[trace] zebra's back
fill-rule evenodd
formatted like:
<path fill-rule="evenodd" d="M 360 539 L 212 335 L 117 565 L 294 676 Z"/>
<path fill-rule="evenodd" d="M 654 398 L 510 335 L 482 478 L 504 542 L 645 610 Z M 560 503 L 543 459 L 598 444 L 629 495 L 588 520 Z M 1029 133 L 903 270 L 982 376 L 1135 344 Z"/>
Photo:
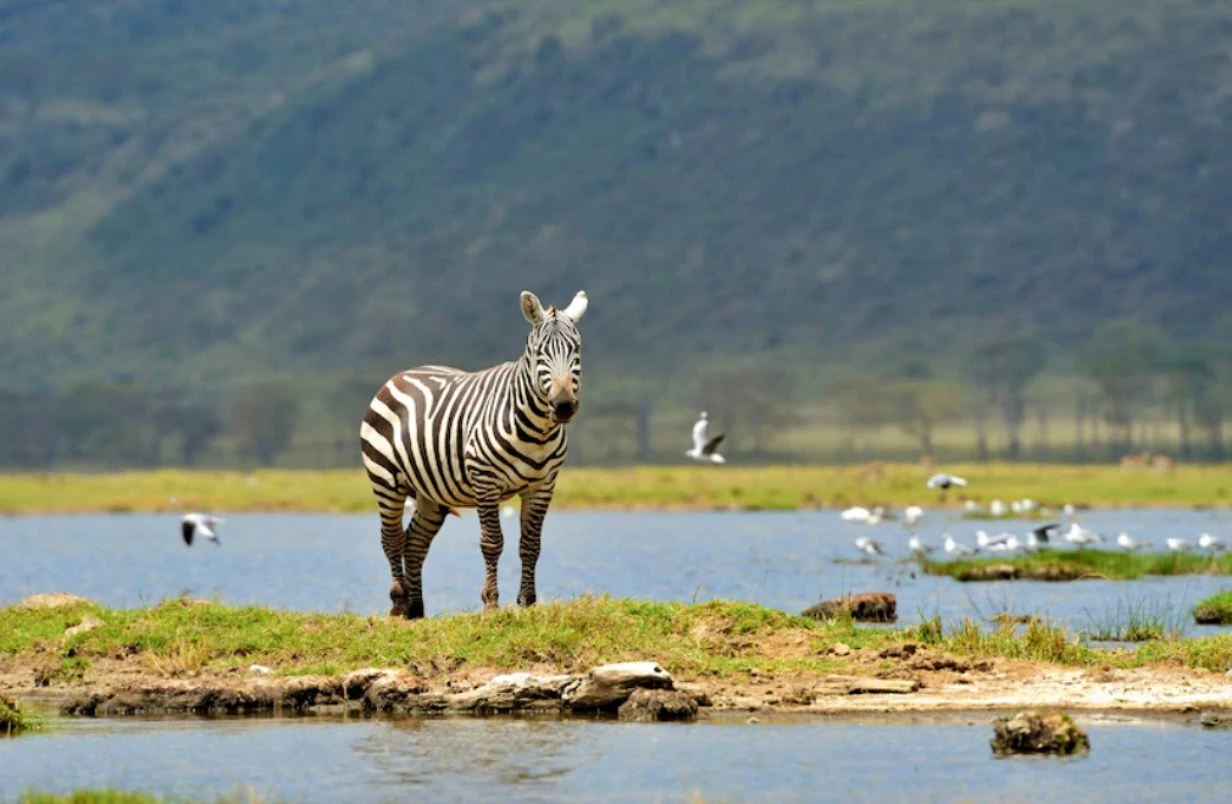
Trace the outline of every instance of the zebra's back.
<path fill-rule="evenodd" d="M 496 425 L 498 412 L 507 406 L 513 363 L 505 363 L 472 373 L 448 366 L 424 365 L 392 375 L 371 400 L 361 428 L 361 445 L 368 474 L 377 495 L 392 500 L 409 498 L 430 500 L 450 506 L 475 506 L 475 489 L 466 470 L 467 447 L 473 438 L 481 438 L 489 451 L 494 447 L 502 454 L 518 453 L 521 445 L 501 441 Z M 502 496 L 515 493 L 530 484 L 514 478 Z"/>

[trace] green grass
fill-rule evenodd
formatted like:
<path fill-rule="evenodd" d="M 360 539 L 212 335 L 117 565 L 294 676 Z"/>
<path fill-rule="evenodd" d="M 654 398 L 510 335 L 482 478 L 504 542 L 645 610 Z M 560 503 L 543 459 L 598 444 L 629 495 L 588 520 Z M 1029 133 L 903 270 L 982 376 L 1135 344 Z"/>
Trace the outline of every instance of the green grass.
<path fill-rule="evenodd" d="M 862 482 L 858 466 L 818 466 L 565 468 L 558 483 L 555 508 L 722 508 L 786 510 L 818 505 L 841 506 L 860 504 L 954 506 L 969 498 L 983 502 L 1028 497 L 1055 509 L 1066 502 L 1092 506 L 1206 506 L 1220 504 L 1232 484 L 1232 464 L 1184 467 L 1169 475 L 1121 472 L 1119 467 L 994 463 L 946 466 L 951 471 L 970 480 L 970 488 L 943 496 L 924 487 L 927 471 L 912 464 L 887 464 L 881 480 Z M 14 514 L 184 510 L 201 508 L 228 511 L 368 512 L 376 509 L 362 469 L 344 470 L 264 470 L 255 472 L 162 470 L 107 473 L 0 474 L 0 512 Z"/>
<path fill-rule="evenodd" d="M 1208 624 L 1227 625 L 1232 624 L 1232 589 L 1227 589 L 1197 603 L 1192 612 L 1196 622 L 1200 624 Z"/>
<path fill-rule="evenodd" d="M 0 693 L 0 736 L 13 736 L 37 728 L 37 721 L 23 711 L 18 702 Z"/>
<path fill-rule="evenodd" d="M 924 572 L 935 575 L 947 575 L 960 581 L 1007 579 L 1001 568 L 1012 568 L 1012 578 L 1027 580 L 1075 580 L 1085 578 L 1097 578 L 1115 580 L 1132 580 L 1148 575 L 1232 574 L 1232 554 L 1224 554 L 1214 557 L 1198 553 L 1176 552 L 1147 554 L 1084 549 L 1080 550 L 1045 550 L 1029 556 L 979 558 L 951 561 L 922 561 Z"/>
<path fill-rule="evenodd" d="M 919 624 L 899 629 L 861 628 L 846 619 L 817 621 L 750 603 L 717 600 L 698 604 L 668 603 L 586 596 L 565 602 L 547 602 L 528 609 L 509 607 L 491 612 L 447 615 L 411 622 L 375 616 L 313 614 L 173 599 L 148 608 L 113 610 L 86 603 L 58 608 L 0 608 L 0 670 L 8 663 L 84 662 L 84 680 L 107 662 L 123 661 L 127 670 L 172 677 L 224 671 L 254 663 L 269 665 L 278 675 L 333 674 L 369 666 L 404 667 L 431 682 L 465 666 L 578 672 L 604 662 L 653 659 L 681 678 L 731 678 L 750 670 L 827 673 L 844 667 L 827 649 L 840 641 L 853 649 L 881 649 L 916 640 L 959 655 L 1014 658 L 1073 665 L 1116 663 L 1127 667 L 1156 662 L 1185 664 L 1223 671 L 1232 667 L 1232 634 L 1152 643 L 1136 653 L 1099 651 L 1086 646 L 1079 636 L 1046 622 L 1033 621 L 1020 630 L 1009 624 L 989 630 L 970 620 L 944 628 L 939 618 L 923 618 Z M 64 640 L 61 635 L 89 614 L 103 624 Z"/>
<path fill-rule="evenodd" d="M 1177 638 L 1184 632 L 1184 614 L 1172 605 L 1170 599 L 1132 598 L 1119 599 L 1111 606 L 1106 605 L 1101 613 L 1086 612 L 1089 625 L 1083 635 L 1087 640 L 1102 641 L 1141 642 Z"/>
<path fill-rule="evenodd" d="M 18 799 L 19 804 L 258 804 L 268 800 L 250 790 L 243 791 L 210 799 L 201 799 L 175 796 L 169 797 L 151 794 L 113 789 L 85 789 L 64 793 L 53 793 L 36 790 L 24 790 Z"/>

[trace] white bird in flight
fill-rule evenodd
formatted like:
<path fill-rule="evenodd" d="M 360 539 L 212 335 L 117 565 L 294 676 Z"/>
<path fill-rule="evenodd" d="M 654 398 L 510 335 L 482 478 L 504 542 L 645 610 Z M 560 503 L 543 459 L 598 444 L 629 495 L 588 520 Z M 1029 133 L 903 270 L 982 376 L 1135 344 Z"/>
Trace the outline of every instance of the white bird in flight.
<path fill-rule="evenodd" d="M 186 545 L 191 546 L 196 535 L 212 541 L 220 547 L 220 542 L 215 528 L 225 520 L 216 516 L 195 512 L 184 515 L 181 524 L 181 534 Z"/>
<path fill-rule="evenodd" d="M 688 457 L 699 462 L 720 464 L 725 463 L 724 457 L 716 451 L 719 444 L 723 441 L 725 434 L 721 432 L 709 439 L 707 435 L 708 425 L 708 415 L 706 411 L 702 411 L 692 430 L 693 447 L 684 454 Z"/>
<path fill-rule="evenodd" d="M 965 479 L 945 473 L 936 473 L 927 480 L 926 487 L 931 488 L 949 489 L 952 486 L 966 486 L 967 482 Z"/>

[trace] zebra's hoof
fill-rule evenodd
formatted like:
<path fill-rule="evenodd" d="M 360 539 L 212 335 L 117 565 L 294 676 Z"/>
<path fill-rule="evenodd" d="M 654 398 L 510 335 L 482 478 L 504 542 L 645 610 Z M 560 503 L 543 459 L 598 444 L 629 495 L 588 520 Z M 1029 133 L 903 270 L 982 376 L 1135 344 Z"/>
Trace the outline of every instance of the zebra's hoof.
<path fill-rule="evenodd" d="M 420 619 L 425 617 L 424 605 L 422 600 L 417 601 L 412 601 L 406 605 L 405 616 L 408 619 Z"/>
<path fill-rule="evenodd" d="M 518 600 L 518 605 L 522 607 L 529 607 L 535 605 L 537 597 L 533 595 L 519 595 Z"/>
<path fill-rule="evenodd" d="M 402 617 L 406 615 L 406 609 L 404 605 L 400 603 L 395 603 L 392 607 L 389 613 L 389 617 Z"/>

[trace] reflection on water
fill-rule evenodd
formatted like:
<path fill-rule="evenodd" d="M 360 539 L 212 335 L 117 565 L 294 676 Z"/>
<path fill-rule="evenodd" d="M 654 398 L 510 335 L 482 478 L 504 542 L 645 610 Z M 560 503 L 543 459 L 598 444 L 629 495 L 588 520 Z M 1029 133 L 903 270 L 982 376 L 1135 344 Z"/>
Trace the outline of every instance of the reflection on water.
<path fill-rule="evenodd" d="M 747 599 L 796 612 L 821 598 L 853 591 L 890 591 L 898 594 L 900 619 L 916 622 L 919 612 L 953 618 L 1010 609 L 1018 613 L 1046 613 L 1051 619 L 1082 629 L 1123 603 L 1147 601 L 1172 606 L 1191 629 L 1187 609 L 1197 600 L 1232 584 L 1232 579 L 1208 576 L 1145 579 L 1133 582 L 1088 581 L 1069 583 L 1021 582 L 963 584 L 918 573 L 911 564 L 895 561 L 906 554 L 907 531 L 893 521 L 874 528 L 844 523 L 834 511 L 725 513 L 583 512 L 560 511 L 549 514 L 538 575 L 540 598 L 571 597 L 587 591 L 663 600 Z M 133 606 L 184 593 L 229 602 L 331 612 L 349 609 L 364 613 L 387 610 L 388 568 L 380 549 L 374 515 L 232 514 L 221 531 L 222 545 L 183 546 L 175 514 L 17 517 L 0 520 L 0 604 L 10 604 L 33 592 L 67 590 L 115 606 Z M 451 518 L 435 542 L 424 571 L 428 613 L 478 609 L 483 570 L 475 514 L 467 511 L 461 519 Z M 1194 537 L 1203 530 L 1232 538 L 1232 520 L 1227 512 L 1170 510 L 1084 512 L 1083 525 L 1111 535 L 1123 530 L 1161 545 L 1167 535 Z M 964 522 L 951 512 L 929 511 L 920 535 L 936 544 L 945 531 L 970 544 L 975 529 L 1013 528 L 1015 523 Z M 505 521 L 506 549 L 500 569 L 504 602 L 516 597 L 519 570 L 514 529 Z M 876 564 L 837 564 L 835 558 L 857 558 L 852 539 L 870 533 L 888 545 L 891 555 Z"/>
<path fill-rule="evenodd" d="M 1219 801 L 1232 787 L 1232 765 L 1224 760 L 1232 746 L 1232 732 L 1206 731 L 1175 721 L 1078 719 L 1091 736 L 1092 753 L 1077 759 L 993 758 L 989 747 L 991 714 L 944 717 L 772 718 L 752 726 L 737 718 L 685 724 L 625 724 L 608 721 L 535 719 L 365 720 L 304 719 L 56 721 L 50 732 L 0 743 L 0 778 L 6 802 L 27 786 L 59 791 L 105 785 L 160 793 L 209 797 L 247 786 L 271 797 L 300 802 L 391 802 L 442 796 L 449 801 L 685 801 L 698 795 L 707 801 L 1059 801 L 1091 796 L 1110 801 Z"/>

